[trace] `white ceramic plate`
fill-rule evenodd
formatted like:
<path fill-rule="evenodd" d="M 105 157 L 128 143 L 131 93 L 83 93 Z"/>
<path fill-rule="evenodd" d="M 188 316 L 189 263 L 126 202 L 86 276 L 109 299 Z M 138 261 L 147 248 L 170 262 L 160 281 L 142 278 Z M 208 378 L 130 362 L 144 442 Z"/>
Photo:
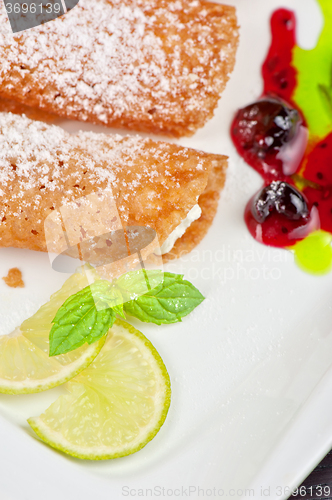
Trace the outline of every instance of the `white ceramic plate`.
<path fill-rule="evenodd" d="M 113 499 L 151 497 L 189 497 L 195 499 L 213 497 L 262 498 L 260 487 L 271 489 L 264 498 L 287 498 L 286 486 L 295 487 L 328 450 L 332 440 L 332 418 L 327 418 L 325 410 L 331 403 L 331 395 L 332 312 L 330 297 L 332 282 L 330 275 L 318 278 L 303 273 L 295 265 L 290 253 L 261 246 L 251 239 L 243 221 L 243 211 L 247 200 L 261 184 L 259 177 L 237 157 L 228 135 L 229 124 L 235 110 L 258 97 L 261 91 L 260 67 L 269 45 L 269 17 L 275 8 L 285 6 L 296 10 L 299 21 L 299 37 L 301 44 L 308 48 L 315 45 L 322 21 L 317 3 L 313 0 L 227 0 L 237 6 L 241 31 L 241 42 L 235 71 L 213 120 L 192 138 L 181 140 L 181 144 L 231 156 L 228 179 L 213 226 L 200 246 L 188 256 L 167 266 L 170 271 L 182 272 L 206 295 L 206 301 L 180 325 L 158 327 L 142 324 L 136 325 L 151 339 L 163 358 L 171 376 L 173 395 L 171 408 L 165 424 L 155 439 L 136 455 L 117 460 L 95 463 L 74 460 L 54 451 L 35 439 L 26 422 L 26 418 L 41 413 L 61 392 L 61 387 L 38 395 L 0 396 L 0 500 Z M 15 249 L 0 249 L 0 276 L 4 276 L 10 267 L 17 266 L 23 270 L 26 289 L 9 289 L 0 279 L 0 334 L 6 334 L 37 309 L 59 287 L 66 277 L 51 270 L 47 255 Z M 83 128 L 102 129 L 65 121 L 62 125 L 69 130 Z M 254 494 L 245 489 L 254 488 Z"/>

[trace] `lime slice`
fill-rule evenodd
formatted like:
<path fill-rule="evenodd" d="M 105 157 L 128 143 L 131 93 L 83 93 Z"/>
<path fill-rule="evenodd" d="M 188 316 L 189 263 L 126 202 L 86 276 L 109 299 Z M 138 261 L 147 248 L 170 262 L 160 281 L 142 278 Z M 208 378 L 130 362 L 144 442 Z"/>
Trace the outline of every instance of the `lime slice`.
<path fill-rule="evenodd" d="M 90 364 L 99 352 L 104 342 L 105 338 L 91 345 L 85 345 L 70 353 L 49 358 L 49 334 L 54 316 L 59 308 L 68 297 L 88 285 L 85 275 L 77 272 L 67 280 L 61 289 L 52 296 L 49 302 L 40 308 L 37 313 L 27 320 L 18 328 L 9 335 L 0 337 L 0 393 L 18 394 L 39 392 L 52 388 L 69 380 Z"/>
<path fill-rule="evenodd" d="M 134 453 L 146 445 L 157 433 L 164 422 L 170 403 L 170 379 L 164 364 L 156 350 L 143 334 L 124 321 L 116 320 L 108 335 L 104 346 L 97 358 L 90 366 L 67 384 L 68 394 L 60 396 L 41 416 L 29 419 L 28 422 L 41 439 L 53 447 L 77 458 L 96 460 L 116 458 Z"/>

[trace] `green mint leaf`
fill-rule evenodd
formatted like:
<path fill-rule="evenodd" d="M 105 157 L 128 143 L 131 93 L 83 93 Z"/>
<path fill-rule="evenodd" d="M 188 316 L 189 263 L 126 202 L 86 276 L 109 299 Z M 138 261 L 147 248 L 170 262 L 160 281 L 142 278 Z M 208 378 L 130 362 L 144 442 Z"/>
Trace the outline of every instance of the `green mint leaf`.
<path fill-rule="evenodd" d="M 123 307 L 122 309 L 123 298 L 120 289 L 113 284 L 106 280 L 101 280 L 92 284 L 90 287 L 92 295 L 96 303 L 100 301 L 105 304 L 109 307 L 113 308 L 117 308 L 119 314 L 123 317 Z"/>
<path fill-rule="evenodd" d="M 112 307 L 112 309 L 115 313 L 119 315 L 124 319 L 125 319 L 125 317 L 123 309 L 123 304 L 121 303 L 122 304 L 118 304 Z"/>
<path fill-rule="evenodd" d="M 129 273 L 124 274 L 113 283 L 114 288 L 116 288 L 120 292 L 123 299 L 123 303 L 134 299 L 146 293 L 155 288 L 162 283 L 163 279 L 163 272 L 160 270 L 152 270 L 140 269 L 142 270 L 127 272 Z"/>
<path fill-rule="evenodd" d="M 204 300 L 203 296 L 190 282 L 183 280 L 183 276 L 165 272 L 163 281 L 158 285 L 147 293 L 130 301 L 126 302 L 123 306 L 126 313 L 135 317 L 144 322 L 149 322 L 157 324 L 167 324 L 179 322 L 194 309 Z"/>
<path fill-rule="evenodd" d="M 62 305 L 58 310 L 52 322 L 53 323 L 57 323 L 70 309 L 74 309 L 77 307 L 79 307 L 80 303 L 84 301 L 84 299 L 90 299 L 91 297 L 91 291 L 86 288 L 69 297 Z"/>
<path fill-rule="evenodd" d="M 123 310 L 123 298 L 120 289 L 109 282 L 110 281 L 102 280 L 92 284 L 90 288 L 91 288 L 91 292 L 95 302 L 100 301 L 108 305 L 108 307 L 113 309 L 115 313 L 120 315 L 121 317 L 125 319 L 125 316 Z"/>
<path fill-rule="evenodd" d="M 97 341 L 106 334 L 113 325 L 115 321 L 116 317 L 116 312 L 111 307 L 106 309 L 98 310 L 96 320 L 86 340 L 89 345 Z"/>
<path fill-rule="evenodd" d="M 87 287 L 74 295 L 68 298 L 58 311 L 53 321 L 53 325 L 49 335 L 50 341 L 50 351 L 49 355 L 53 356 L 67 353 L 81 346 L 86 342 L 90 344 L 98 340 L 107 333 L 108 329 L 112 326 L 115 320 L 116 314 L 114 310 L 108 307 L 102 309 L 96 308 L 96 298 L 92 293 L 91 288 Z M 106 306 L 107 302 L 101 297 L 98 302 L 98 306 Z"/>

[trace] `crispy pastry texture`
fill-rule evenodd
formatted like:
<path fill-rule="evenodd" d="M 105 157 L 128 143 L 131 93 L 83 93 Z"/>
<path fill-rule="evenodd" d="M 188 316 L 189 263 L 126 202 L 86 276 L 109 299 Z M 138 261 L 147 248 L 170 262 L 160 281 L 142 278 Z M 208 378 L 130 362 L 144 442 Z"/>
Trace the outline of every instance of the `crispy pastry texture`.
<path fill-rule="evenodd" d="M 235 56 L 238 43 L 238 26 L 234 7 L 217 4 L 201 0 L 80 0 L 79 4 L 64 16 L 40 26 L 13 36 L 3 3 L 0 10 L 0 96 L 65 117 L 106 125 L 177 136 L 191 135 L 211 118 L 235 64 Z"/>
<path fill-rule="evenodd" d="M 174 246 L 170 252 L 162 257 L 165 262 L 178 258 L 190 252 L 196 246 L 197 246 L 206 234 L 212 223 L 217 211 L 220 193 L 225 184 L 227 164 L 227 157 L 221 157 L 217 155 L 210 155 L 212 161 L 207 184 L 205 189 L 198 199 L 198 203 L 202 211 L 201 217 L 192 223 L 181 238 L 176 241 Z"/>
<path fill-rule="evenodd" d="M 11 246 L 46 251 L 44 222 L 49 215 L 63 207 L 70 207 L 76 199 L 85 200 L 93 193 L 112 193 L 123 226 L 149 226 L 155 230 L 161 245 L 186 216 L 193 206 L 199 201 L 203 212 L 200 220 L 194 222 L 185 235 L 176 243 L 173 254 L 165 256 L 165 261 L 191 250 L 205 234 L 215 214 L 218 196 L 224 181 L 227 160 L 224 156 L 208 154 L 168 143 L 135 137 L 80 132 L 73 136 L 59 127 L 9 113 L 0 113 L 0 246 L 5 247 Z"/>
<path fill-rule="evenodd" d="M 8 112 L 21 115 L 25 115 L 32 120 L 36 120 L 51 124 L 55 124 L 62 121 L 61 117 L 55 114 L 46 112 L 39 108 L 34 108 L 32 107 L 11 99 L 8 99 L 0 95 L 0 112 Z"/>

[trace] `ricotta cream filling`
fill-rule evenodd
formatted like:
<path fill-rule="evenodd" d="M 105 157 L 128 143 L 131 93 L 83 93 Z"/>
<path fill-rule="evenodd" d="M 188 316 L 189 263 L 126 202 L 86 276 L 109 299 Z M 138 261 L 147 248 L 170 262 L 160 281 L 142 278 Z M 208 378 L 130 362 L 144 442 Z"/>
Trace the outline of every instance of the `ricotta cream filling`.
<path fill-rule="evenodd" d="M 197 203 L 189 212 L 186 217 L 173 231 L 168 237 L 159 249 L 155 253 L 159 255 L 163 255 L 169 252 L 173 247 L 177 239 L 181 237 L 192 223 L 200 217 L 202 212 L 200 207 Z"/>

